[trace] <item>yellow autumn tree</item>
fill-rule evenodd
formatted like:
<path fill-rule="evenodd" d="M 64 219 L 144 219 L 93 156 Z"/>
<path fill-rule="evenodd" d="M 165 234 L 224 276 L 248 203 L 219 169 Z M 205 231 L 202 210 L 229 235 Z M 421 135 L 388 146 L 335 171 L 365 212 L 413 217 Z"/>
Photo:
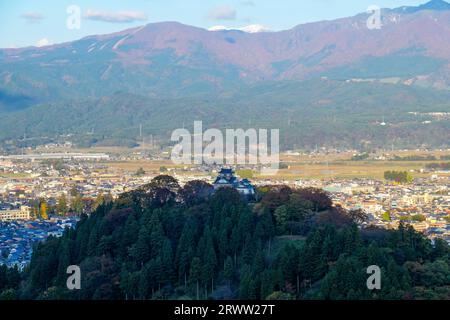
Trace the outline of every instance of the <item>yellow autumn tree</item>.
<path fill-rule="evenodd" d="M 48 220 L 47 205 L 48 204 L 44 201 L 42 201 L 40 205 L 40 217 L 44 220 Z"/>
<path fill-rule="evenodd" d="M 105 198 L 103 194 L 104 193 L 99 193 L 96 198 L 94 202 L 93 209 L 95 210 L 101 205 L 105 202 Z"/>

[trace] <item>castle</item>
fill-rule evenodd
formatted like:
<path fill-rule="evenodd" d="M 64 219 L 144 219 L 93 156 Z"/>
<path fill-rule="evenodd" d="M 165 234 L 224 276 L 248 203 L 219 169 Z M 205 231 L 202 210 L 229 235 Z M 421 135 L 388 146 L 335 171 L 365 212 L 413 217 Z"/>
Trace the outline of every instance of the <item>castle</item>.
<path fill-rule="evenodd" d="M 215 190 L 218 190 L 219 188 L 228 187 L 234 188 L 236 190 L 242 195 L 252 199 L 255 195 L 255 189 L 248 179 L 244 179 L 240 180 L 234 175 L 234 171 L 231 169 L 222 168 L 220 172 L 213 185 Z"/>

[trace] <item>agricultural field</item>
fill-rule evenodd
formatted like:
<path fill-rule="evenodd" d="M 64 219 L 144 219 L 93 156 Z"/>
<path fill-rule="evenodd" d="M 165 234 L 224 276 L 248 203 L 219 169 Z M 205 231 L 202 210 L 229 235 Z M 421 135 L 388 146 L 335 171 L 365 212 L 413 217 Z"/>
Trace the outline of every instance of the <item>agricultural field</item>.
<path fill-rule="evenodd" d="M 422 157 L 433 156 L 438 159 L 450 155 L 449 151 L 396 151 L 389 155 L 377 154 L 366 160 L 356 161 L 351 160 L 353 155 L 350 153 L 345 153 L 321 155 L 301 155 L 297 156 L 287 155 L 281 155 L 282 168 L 274 178 L 287 180 L 304 179 L 317 179 L 321 180 L 334 179 L 344 179 L 361 178 L 384 179 L 384 171 L 408 171 L 412 173 L 414 177 L 430 177 L 430 173 L 421 172 L 427 164 L 434 163 L 450 162 L 449 160 L 431 160 L 409 161 L 385 160 L 376 160 L 373 158 L 382 158 L 391 159 L 394 155 L 399 157 L 418 156 Z M 450 176 L 450 173 L 440 173 L 440 175 L 446 176 Z"/>

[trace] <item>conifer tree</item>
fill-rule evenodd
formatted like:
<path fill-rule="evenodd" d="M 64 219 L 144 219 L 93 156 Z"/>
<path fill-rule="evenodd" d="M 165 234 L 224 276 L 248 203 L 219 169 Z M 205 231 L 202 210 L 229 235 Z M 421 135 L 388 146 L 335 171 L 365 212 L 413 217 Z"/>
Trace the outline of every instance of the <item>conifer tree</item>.
<path fill-rule="evenodd" d="M 230 286 L 234 276 L 234 269 L 232 257 L 228 256 L 225 261 L 224 264 L 224 268 L 223 272 L 224 278 L 227 282 L 228 286 Z"/>
<path fill-rule="evenodd" d="M 190 274 L 189 279 L 191 283 L 195 285 L 196 297 L 198 301 L 200 297 L 200 291 L 199 293 L 200 287 L 200 282 L 202 278 L 202 268 L 201 261 L 198 257 L 194 257 L 190 265 Z"/>
<path fill-rule="evenodd" d="M 146 225 L 142 225 L 139 231 L 139 233 L 138 238 L 136 242 L 132 247 L 130 251 L 131 255 L 136 263 L 140 266 L 141 266 L 149 260 L 151 256 L 150 255 L 150 239 L 148 230 Z"/>

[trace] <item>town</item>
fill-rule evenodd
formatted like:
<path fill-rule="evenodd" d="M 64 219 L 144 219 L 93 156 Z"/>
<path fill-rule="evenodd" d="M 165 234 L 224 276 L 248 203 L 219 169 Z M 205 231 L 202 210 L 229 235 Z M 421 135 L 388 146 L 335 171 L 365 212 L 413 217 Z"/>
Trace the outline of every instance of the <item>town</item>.
<path fill-rule="evenodd" d="M 65 229 L 74 227 L 76 223 L 77 219 L 73 217 L 71 218 L 54 218 L 45 221 L 41 220 L 23 220 L 21 219 L 9 221 L 0 221 L 0 265 L 4 264 L 8 267 L 17 267 L 18 271 L 22 271 L 30 261 L 33 247 L 34 244 L 45 239 L 50 236 L 60 237 Z"/>
<path fill-rule="evenodd" d="M 397 228 L 400 222 L 408 223 L 431 239 L 441 238 L 450 243 L 450 175 L 447 169 L 440 171 L 439 158 L 418 158 L 424 161 L 399 162 L 398 156 L 387 165 L 385 156 L 374 156 L 373 166 L 378 168 L 382 162 L 386 170 L 396 163 L 402 163 L 406 169 L 409 165 L 414 179 L 406 183 L 399 183 L 379 177 L 379 172 L 363 174 L 354 170 L 354 175 L 346 175 L 349 165 L 358 166 L 350 159 L 358 158 L 353 151 L 286 152 L 281 155 L 282 164 L 278 175 L 271 177 L 259 176 L 257 167 L 250 165 L 227 169 L 214 165 L 176 165 L 171 162 L 168 151 L 151 152 L 147 150 L 120 152 L 34 152 L 21 155 L 0 156 L 0 263 L 23 269 L 29 261 L 34 243 L 41 241 L 50 236 L 61 236 L 65 229 L 74 227 L 81 214 L 90 214 L 102 202 L 117 198 L 120 194 L 148 183 L 157 175 L 165 174 L 172 175 L 182 184 L 192 180 L 201 180 L 213 184 L 216 189 L 225 186 L 233 187 L 246 196 L 254 196 L 259 188 L 270 185 L 286 185 L 296 188 L 314 187 L 323 189 L 329 193 L 335 205 L 351 210 L 360 209 L 367 213 L 369 219 L 363 224 L 384 228 Z M 368 164 L 364 162 L 360 166 L 370 171 Z M 437 165 L 424 165 L 428 161 Z M 447 154 L 440 158 L 446 160 Z M 320 167 L 320 176 L 316 171 Z M 310 170 L 311 176 L 306 175 Z"/>

